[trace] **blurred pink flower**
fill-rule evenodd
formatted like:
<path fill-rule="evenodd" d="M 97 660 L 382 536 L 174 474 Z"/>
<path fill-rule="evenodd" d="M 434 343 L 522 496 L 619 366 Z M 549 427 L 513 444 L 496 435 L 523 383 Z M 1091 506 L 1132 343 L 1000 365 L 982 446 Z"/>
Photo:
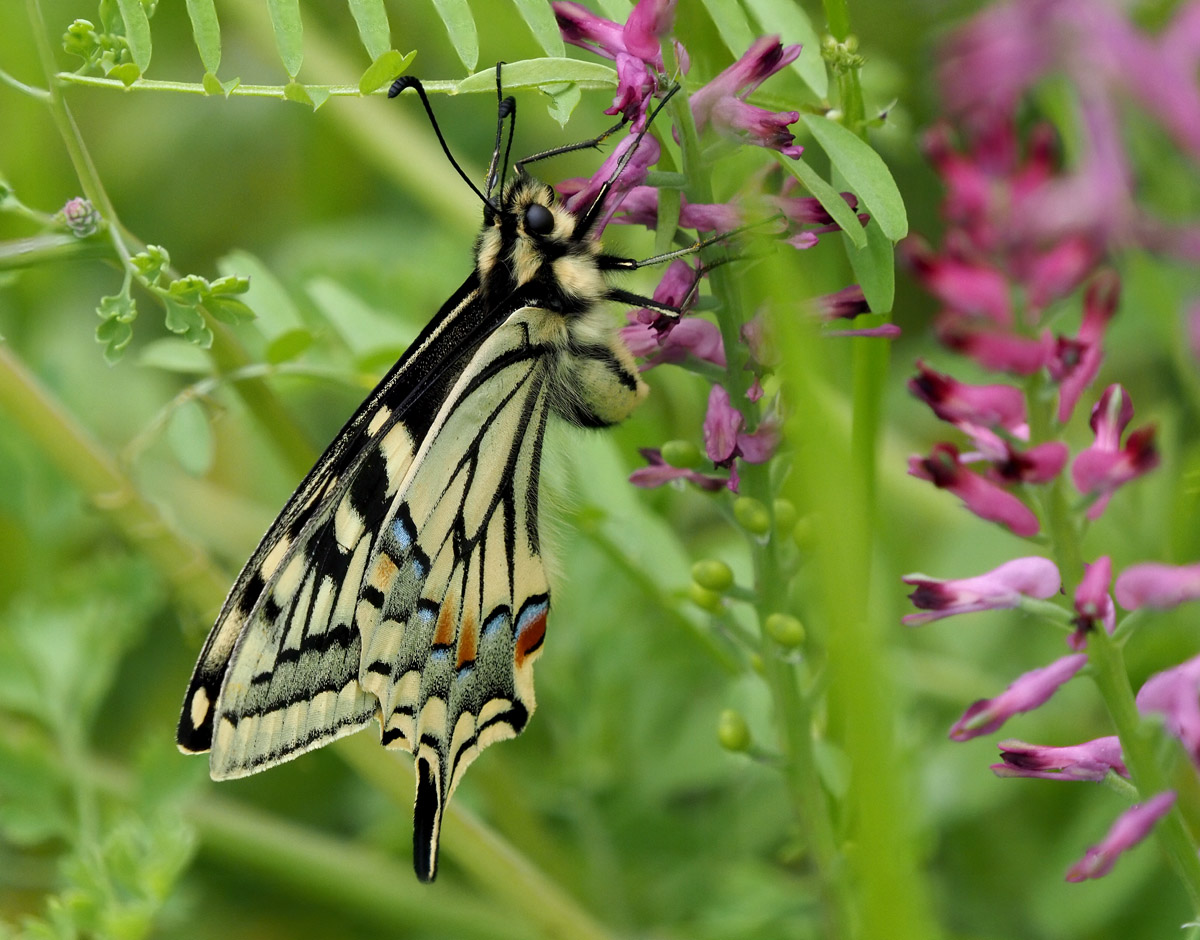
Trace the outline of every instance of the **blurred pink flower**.
<path fill-rule="evenodd" d="M 1085 654 L 1073 654 L 1057 660 L 1047 666 L 1027 672 L 1014 681 L 1005 691 L 995 698 L 980 700 L 972 704 L 952 728 L 949 736 L 955 741 L 965 741 L 997 730 L 1013 715 L 1030 711 L 1045 703 L 1063 684 L 1071 679 L 1088 661 Z"/>
<path fill-rule="evenodd" d="M 1006 384 L 971 385 L 957 381 L 952 376 L 934 371 L 918 360 L 916 364 L 919 373 L 907 383 L 909 390 L 930 407 L 938 418 L 960 427 L 1001 427 L 1013 433 L 1020 433 L 1026 427 L 1025 398 L 1019 389 Z"/>
<path fill-rule="evenodd" d="M 1099 624 L 1111 635 L 1115 629 L 1115 606 L 1109 591 L 1112 575 L 1111 559 L 1107 556 L 1102 556 L 1094 562 L 1085 566 L 1085 572 L 1075 592 L 1074 601 L 1076 630 L 1068 637 L 1068 646 L 1079 652 L 1085 647 L 1088 634 Z"/>
<path fill-rule="evenodd" d="M 1119 816 L 1101 843 L 1087 850 L 1083 859 L 1071 866 L 1066 875 L 1066 881 L 1075 882 L 1102 877 L 1110 872 L 1120 854 L 1142 841 L 1151 831 L 1155 823 L 1171 809 L 1177 796 L 1174 791 L 1166 791 L 1132 807 Z"/>
<path fill-rule="evenodd" d="M 909 461 L 909 474 L 934 483 L 936 487 L 950 491 L 961 499 L 969 510 L 981 518 L 1003 524 L 1015 534 L 1028 537 L 1036 535 L 1040 527 L 1036 516 L 1020 499 L 967 468 L 961 461 L 958 449 L 950 443 L 939 443 L 934 445 L 929 457 L 911 457 Z"/>
<path fill-rule="evenodd" d="M 1111 772 L 1124 777 L 1130 776 L 1123 760 L 1119 738 L 1115 735 L 1096 739 L 1074 746 L 1055 747 L 1034 745 L 1014 740 L 1006 740 L 999 743 L 1003 762 L 990 767 L 999 777 L 1024 777 L 1044 779 L 1100 782 Z"/>
<path fill-rule="evenodd" d="M 1120 283 L 1114 272 L 1106 272 L 1096 277 L 1085 292 L 1083 318 L 1076 338 L 1058 337 L 1054 356 L 1048 364 L 1051 377 L 1060 385 L 1058 415 L 1058 421 L 1065 424 L 1069 419 L 1082 393 L 1091 383 L 1098 372 L 1103 355 L 1102 343 L 1107 325 L 1114 314 L 1119 300 Z"/>
<path fill-rule="evenodd" d="M 677 481 L 689 482 L 707 491 L 715 491 L 725 488 L 728 482 L 725 477 L 704 474 L 692 469 L 675 467 L 666 464 L 658 449 L 645 448 L 638 451 L 648 462 L 648 466 L 634 470 L 629 479 L 633 485 L 643 488 L 653 488 Z"/>
<path fill-rule="evenodd" d="M 1177 566 L 1154 563 L 1144 563 L 1131 566 L 1123 571 L 1117 578 L 1115 590 L 1117 600 L 1127 611 L 1141 608 L 1170 609 L 1186 601 L 1200 600 L 1200 564 Z"/>
<path fill-rule="evenodd" d="M 1072 479 L 1080 493 L 1098 497 L 1086 513 L 1089 519 L 1096 520 L 1103 512 L 1116 489 L 1148 472 L 1158 465 L 1159 459 L 1154 443 L 1154 426 L 1141 427 L 1129 434 L 1123 447 L 1119 441 L 1133 414 L 1132 403 L 1122 386 L 1114 384 L 1107 388 L 1093 410 L 1090 423 L 1095 435 L 1094 443 L 1077 456 L 1072 467 Z"/>
<path fill-rule="evenodd" d="M 718 384 L 711 387 L 704 425 L 705 450 L 710 459 L 718 466 L 732 466 L 734 458 L 740 457 L 750 463 L 762 463 L 769 459 L 779 442 L 779 431 L 773 422 L 765 419 L 754 432 L 748 433 L 743 430 L 745 420 L 741 412 L 733 408 L 730 397 L 725 388 Z"/>
<path fill-rule="evenodd" d="M 1144 715 L 1161 714 L 1167 731 L 1181 742 L 1195 765 L 1200 769 L 1200 655 L 1173 667 L 1153 675 L 1144 682 L 1136 696 L 1137 709 Z"/>

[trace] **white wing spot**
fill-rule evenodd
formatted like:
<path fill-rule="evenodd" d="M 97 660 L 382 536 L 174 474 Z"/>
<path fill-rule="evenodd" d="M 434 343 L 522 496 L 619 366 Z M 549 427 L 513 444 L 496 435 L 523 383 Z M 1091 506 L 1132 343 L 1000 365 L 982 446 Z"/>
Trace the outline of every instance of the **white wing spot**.
<path fill-rule="evenodd" d="M 194 693 L 191 701 L 189 715 L 193 728 L 199 728 L 203 723 L 209 711 L 210 704 L 206 690 L 202 687 L 198 687 Z"/>
<path fill-rule="evenodd" d="M 370 436 L 375 436 L 391 415 L 391 410 L 385 406 L 381 406 L 372 417 L 367 427 L 367 431 Z"/>
<path fill-rule="evenodd" d="M 339 504 L 336 510 L 334 519 L 335 535 L 337 541 L 344 550 L 349 551 L 355 547 L 364 530 L 364 521 L 351 505 L 349 497 L 345 497 Z"/>

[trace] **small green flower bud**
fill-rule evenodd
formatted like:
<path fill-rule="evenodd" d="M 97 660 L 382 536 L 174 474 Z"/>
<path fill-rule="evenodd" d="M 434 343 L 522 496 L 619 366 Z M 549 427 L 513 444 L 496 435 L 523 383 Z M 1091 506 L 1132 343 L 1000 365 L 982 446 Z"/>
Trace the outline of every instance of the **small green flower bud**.
<path fill-rule="evenodd" d="M 722 609 L 722 600 L 721 595 L 702 586 L 693 581 L 688 588 L 688 595 L 691 601 L 702 609 L 712 613 L 719 613 Z"/>
<path fill-rule="evenodd" d="M 733 571 L 725 562 L 713 559 L 705 559 L 692 564 L 691 573 L 694 582 L 708 591 L 722 593 L 728 590 L 734 583 Z"/>
<path fill-rule="evenodd" d="M 765 621 L 765 628 L 768 635 L 781 646 L 789 648 L 799 647 L 804 642 L 806 635 L 803 625 L 799 619 L 789 614 L 777 612 L 769 615 Z"/>
<path fill-rule="evenodd" d="M 796 524 L 798 516 L 797 510 L 792 502 L 784 498 L 774 500 L 773 507 L 776 531 L 785 535 L 790 534 Z"/>
<path fill-rule="evenodd" d="M 664 443 L 661 449 L 662 458 L 669 466 L 686 469 L 696 469 L 701 465 L 703 457 L 702 453 L 694 443 L 684 440 L 673 440 Z"/>
<path fill-rule="evenodd" d="M 752 670 L 758 675 L 762 676 L 766 673 L 765 663 L 761 654 L 754 652 L 749 655 L 748 662 Z"/>
<path fill-rule="evenodd" d="M 722 711 L 719 717 L 717 727 L 717 734 L 718 740 L 722 747 L 733 752 L 744 752 L 751 746 L 751 735 L 747 724 L 744 718 L 737 710 L 727 709 Z"/>
<path fill-rule="evenodd" d="M 733 513 L 738 523 L 749 532 L 756 535 L 766 535 L 770 529 L 770 516 L 765 506 L 758 500 L 752 497 L 738 497 L 733 503 Z"/>

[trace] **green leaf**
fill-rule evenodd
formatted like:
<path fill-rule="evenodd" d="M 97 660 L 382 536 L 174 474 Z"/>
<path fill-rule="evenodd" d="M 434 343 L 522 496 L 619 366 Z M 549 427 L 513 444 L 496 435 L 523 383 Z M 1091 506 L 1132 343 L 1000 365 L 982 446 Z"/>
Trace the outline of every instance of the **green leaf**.
<path fill-rule="evenodd" d="M 182 335 L 188 340 L 203 348 L 210 348 L 212 341 L 212 333 L 205 323 L 202 315 L 196 307 L 181 303 L 168 296 L 161 297 L 166 310 L 165 323 L 166 327 L 173 332 Z"/>
<path fill-rule="evenodd" d="M 96 311 L 99 316 L 106 320 L 116 320 L 122 322 L 129 323 L 136 319 L 137 313 L 135 301 L 127 294 L 121 294 L 102 297 Z"/>
<path fill-rule="evenodd" d="M 288 75 L 294 79 L 300 68 L 303 60 L 302 37 L 303 30 L 298 0 L 267 0 L 267 4 L 277 47 L 284 67 Z"/>
<path fill-rule="evenodd" d="M 165 432 L 166 439 L 180 465 L 193 476 L 202 476 L 211 468 L 214 451 L 212 429 L 203 406 L 193 399 L 182 404 L 171 414 Z"/>
<path fill-rule="evenodd" d="M 314 111 L 318 109 L 328 100 L 331 95 L 331 90 L 327 87 L 323 87 L 313 86 L 306 89 Z"/>
<path fill-rule="evenodd" d="M 114 66 L 106 72 L 106 77 L 120 80 L 126 87 L 130 87 L 140 78 L 142 73 L 134 63 L 126 63 L 119 64 Z"/>
<path fill-rule="evenodd" d="M 151 59 L 152 45 L 150 25 L 146 10 L 140 0 L 117 0 L 121 15 L 125 28 L 125 35 L 133 62 L 140 73 L 144 73 L 148 68 Z"/>
<path fill-rule="evenodd" d="M 723 0 L 703 0 L 703 4 L 725 45 L 736 59 L 742 56 L 752 44 L 755 38 L 755 32 L 751 27 L 740 5 Z"/>
<path fill-rule="evenodd" d="M 249 277 L 241 275 L 227 274 L 213 281 L 209 286 L 210 294 L 244 294 L 249 290 L 250 284 Z"/>
<path fill-rule="evenodd" d="M 543 0 L 515 0 L 518 11 L 530 29 L 542 50 L 552 57 L 565 57 L 565 46 L 551 5 Z"/>
<path fill-rule="evenodd" d="M 855 247 L 861 249 L 866 247 L 867 237 L 855 213 L 836 189 L 827 182 L 810 166 L 803 159 L 786 157 L 775 151 L 775 156 L 780 164 L 806 187 L 832 217 Z"/>
<path fill-rule="evenodd" d="M 121 357 L 125 348 L 129 345 L 133 335 L 132 325 L 127 321 L 114 317 L 105 320 L 99 324 L 96 330 L 96 341 L 105 346 L 103 355 L 106 361 L 111 365 L 116 363 Z"/>
<path fill-rule="evenodd" d="M 801 54 L 791 67 L 819 99 L 824 99 L 828 91 L 828 76 L 821 50 L 820 38 L 807 13 L 796 0 L 745 0 L 759 26 L 762 33 L 779 34 L 785 44 L 798 43 L 802 45 Z"/>
<path fill-rule="evenodd" d="M 333 326 L 357 358 L 362 358 L 381 348 L 403 349 L 412 338 L 410 332 L 368 305 L 355 294 L 330 278 L 321 277 L 313 280 L 306 285 L 307 292 L 323 315 Z"/>
<path fill-rule="evenodd" d="M 851 189 L 858 197 L 861 205 L 878 223 L 883 233 L 895 243 L 908 233 L 908 223 L 903 200 L 892 176 L 883 160 L 869 145 L 843 126 L 824 117 L 812 114 L 803 114 L 802 118 L 819 144 L 829 156 L 831 163 L 843 175 Z"/>
<path fill-rule="evenodd" d="M 356 23 L 361 41 L 374 63 L 390 49 L 391 42 L 388 16 L 383 0 L 348 0 L 351 13 Z"/>
<path fill-rule="evenodd" d="M 156 245 L 147 245 L 145 250 L 136 254 L 131 258 L 131 262 L 137 273 L 151 282 L 156 280 L 161 272 L 170 262 L 169 253 L 165 247 Z"/>
<path fill-rule="evenodd" d="M 882 231 L 873 217 L 866 226 L 867 244 L 865 248 L 856 248 L 847 237 L 845 243 L 846 251 L 857 282 L 861 287 L 868 305 L 873 313 L 887 313 L 892 310 L 894 301 L 894 251 L 893 244 Z"/>
<path fill-rule="evenodd" d="M 230 297 L 217 295 L 209 298 L 205 305 L 214 318 L 223 322 L 235 325 L 255 319 L 255 312 L 244 302 Z"/>
<path fill-rule="evenodd" d="M 219 22 L 213 0 L 186 0 L 187 10 L 192 26 L 194 40 L 203 65 L 208 73 L 215 75 L 219 67 L 221 59 L 221 42 Z"/>
<path fill-rule="evenodd" d="M 151 341 L 143 348 L 138 356 L 139 366 L 159 369 L 170 372 L 193 375 L 205 375 L 212 371 L 211 363 L 207 355 L 194 345 L 183 340 L 172 337 L 166 337 Z"/>
<path fill-rule="evenodd" d="M 445 25 L 450 39 L 461 62 L 468 71 L 474 70 L 478 61 L 478 37 L 475 21 L 467 0 L 434 0 L 434 5 Z"/>
<path fill-rule="evenodd" d="M 504 64 L 502 73 L 505 90 L 531 88 L 568 82 L 574 82 L 587 89 L 616 87 L 617 79 L 615 69 L 603 64 L 567 58 L 535 58 Z M 467 77 L 459 82 L 456 88 L 456 93 L 495 91 L 495 70 L 490 68 Z"/>
<path fill-rule="evenodd" d="M 186 275 L 173 281 L 168 285 L 168 290 L 172 298 L 178 302 L 186 305 L 194 306 L 209 295 L 210 285 L 206 279 L 198 275 Z"/>
<path fill-rule="evenodd" d="M 315 108 L 315 103 L 305 86 L 295 81 L 290 81 L 284 88 L 284 95 L 285 99 L 309 106 Z"/>
<path fill-rule="evenodd" d="M 235 271 L 245 276 L 250 284 L 243 298 L 256 314 L 255 327 L 270 343 L 282 336 L 297 330 L 307 331 L 296 307 L 282 284 L 259 258 L 246 252 L 236 251 L 219 259 L 217 265 L 219 271 L 226 276 L 233 276 Z"/>
<path fill-rule="evenodd" d="M 211 72 L 206 72 L 202 79 L 202 85 L 206 94 L 212 96 L 224 94 L 225 90 L 222 84 L 215 74 Z"/>
<path fill-rule="evenodd" d="M 405 72 L 415 56 L 415 50 L 407 55 L 403 55 L 395 50 L 387 50 L 377 57 L 362 75 L 358 83 L 360 94 L 368 95 Z"/>
<path fill-rule="evenodd" d="M 562 127 L 566 124 L 575 108 L 580 102 L 582 93 L 578 85 L 574 83 L 566 83 L 561 85 L 542 88 L 541 90 L 550 100 L 548 111 L 551 117 Z"/>
<path fill-rule="evenodd" d="M 304 328 L 299 328 L 278 335 L 269 343 L 265 352 L 265 358 L 269 363 L 277 364 L 295 359 L 312 345 L 314 338 L 312 332 Z"/>
<path fill-rule="evenodd" d="M 234 78 L 220 83 L 226 98 L 228 98 L 232 93 L 241 83 L 239 77 Z"/>

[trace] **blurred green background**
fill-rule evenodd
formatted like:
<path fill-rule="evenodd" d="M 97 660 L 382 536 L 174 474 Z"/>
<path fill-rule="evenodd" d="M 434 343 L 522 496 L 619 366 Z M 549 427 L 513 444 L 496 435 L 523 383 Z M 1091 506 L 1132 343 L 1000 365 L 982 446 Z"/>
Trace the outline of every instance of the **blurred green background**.
<path fill-rule="evenodd" d="M 284 455 L 225 382 L 194 389 L 209 367 L 163 327 L 161 311 L 143 294 L 133 342 L 113 367 L 94 340 L 96 303 L 120 288 L 120 271 L 93 258 L 22 265 L 8 255 L 0 268 L 0 326 L 5 354 L 24 366 L 64 409 L 40 438 L 0 412 L 0 918 L 38 917 L 27 935 L 132 937 L 536 937 L 789 938 L 821 935 L 811 871 L 774 769 L 718 747 L 715 731 L 720 710 L 734 706 L 769 740 L 769 703 L 758 677 L 726 668 L 705 641 L 704 615 L 684 599 L 692 560 L 723 557 L 743 576 L 749 563 L 717 500 L 694 492 L 636 491 L 625 482 L 640 448 L 700 435 L 707 384 L 670 366 L 651 372 L 652 398 L 630 421 L 606 436 L 557 431 L 548 444 L 544 522 L 554 548 L 555 611 L 538 676 L 539 711 L 521 739 L 487 751 L 454 798 L 471 815 L 449 828 L 438 884 L 418 887 L 410 873 L 409 765 L 374 746 L 372 732 L 247 780 L 213 786 L 203 760 L 182 758 L 172 744 L 180 700 L 219 595 L 201 610 L 210 578 L 227 585 L 314 456 L 468 270 L 479 207 L 446 166 L 413 100 L 331 98 L 319 110 L 276 100 L 69 87 L 65 97 L 113 205 L 137 240 L 165 246 L 180 272 L 251 275 L 250 305 L 309 345 L 264 381 L 303 441 Z M 975 574 L 1030 549 L 962 512 L 951 498 L 905 476 L 905 458 L 943 436 L 935 421 L 902 388 L 914 358 L 953 365 L 927 335 L 932 302 L 901 277 L 894 318 L 906 331 L 892 349 L 879 488 L 882 513 L 872 614 L 884 627 L 898 691 L 892 722 L 904 756 L 900 777 L 937 916 L 947 936 L 964 938 L 1167 937 L 1187 916 L 1187 901 L 1152 844 L 1140 847 L 1104 880 L 1069 886 L 1062 874 L 1125 805 L 1103 788 L 992 777 L 995 736 L 955 745 L 945 731 L 966 706 L 1061 653 L 1061 636 L 1010 614 L 988 614 L 907 631 L 902 572 L 951 577 Z M 1198 278 L 1184 267 L 1130 254 L 1121 259 L 1126 294 L 1097 388 L 1119 379 L 1161 433 L 1163 468 L 1118 496 L 1088 542 L 1116 562 L 1198 559 L 1195 362 L 1182 346 L 1182 312 Z M 870 105 L 899 101 L 873 141 L 898 179 L 914 230 L 935 234 L 940 191 L 914 140 L 936 113 L 935 44 L 974 4 L 867 0 L 851 7 Z M 81 190 L 61 137 L 43 103 L 0 83 L 0 173 L 24 204 L 51 214 Z M 126 495 L 88 500 L 47 437 L 93 441 L 173 530 L 203 549 L 204 568 L 178 563 L 174 588 L 146 555 L 155 531 L 129 531 Z M 353 84 L 370 61 L 342 4 L 304 4 L 304 82 Z M 249 83 L 285 83 L 263 2 L 218 3 L 225 46 L 219 76 Z M 431 80 L 464 76 L 433 4 L 389 2 L 394 47 L 419 52 L 411 73 Z M 1062 745 L 1109 733 L 1089 685 L 1077 682 L 1003 734 Z M 1142 196 L 1180 219 L 1197 209 L 1196 170 L 1161 140 L 1147 135 L 1137 151 Z M 533 92 L 520 94 L 517 151 L 534 152 L 605 128 L 608 93 L 590 90 L 564 130 Z M 489 155 L 495 106 L 490 94 L 433 98 L 450 145 L 476 180 Z M 1150 617 L 1128 652 L 1135 681 L 1195 653 L 1195 614 Z M 150 77 L 198 83 L 202 74 L 183 3 L 158 4 Z M 32 86 L 45 85 L 26 3 L 0 4 L 0 69 Z M 504 3 L 477 3 L 483 64 L 540 55 L 523 21 Z M 702 6 L 683 0 L 677 28 L 701 77 L 731 61 Z M 813 296 L 847 282 L 839 245 L 834 239 L 795 261 Z M 96 3 L 47 0 L 39 5 L 61 68 L 73 68 L 57 38 L 75 17 L 96 18 Z M 259 322 L 230 328 L 255 363 L 271 348 Z M 597 158 L 578 153 L 544 168 L 548 180 L 591 173 Z M 10 243 L 37 233 L 28 219 L 0 213 L 0 240 Z M 834 407 L 847 369 L 845 349 L 830 347 Z M 646 252 L 651 236 L 612 230 L 621 251 Z M 773 100 L 803 94 L 792 75 L 767 85 Z M 1075 443 L 1089 440 L 1080 408 Z"/>

